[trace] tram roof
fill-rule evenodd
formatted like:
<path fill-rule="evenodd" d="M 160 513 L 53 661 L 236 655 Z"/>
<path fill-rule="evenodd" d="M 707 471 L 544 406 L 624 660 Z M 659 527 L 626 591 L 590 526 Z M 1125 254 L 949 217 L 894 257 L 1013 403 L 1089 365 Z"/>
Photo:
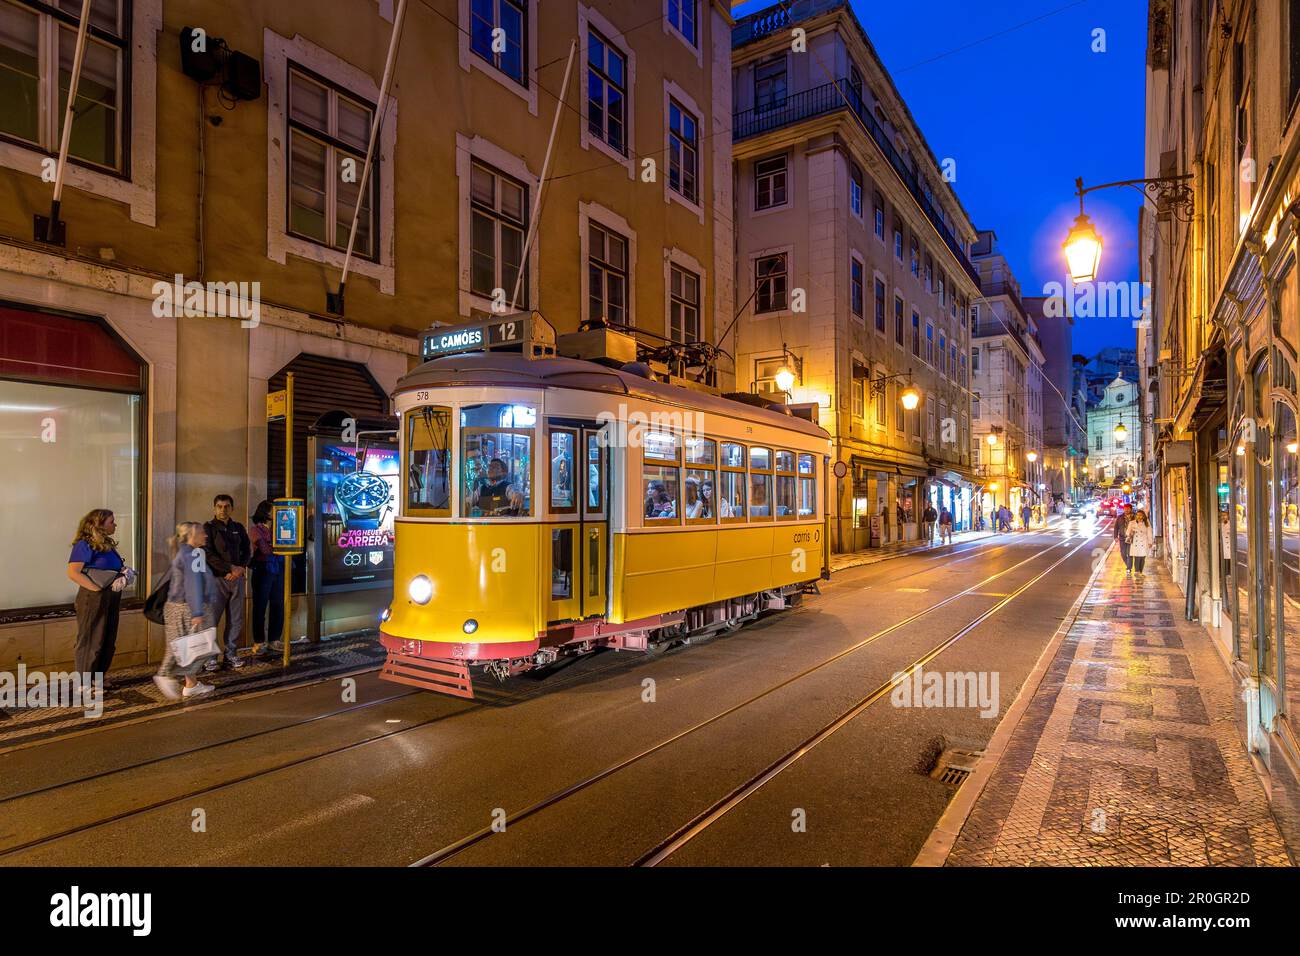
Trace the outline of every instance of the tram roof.
<path fill-rule="evenodd" d="M 398 380 L 396 391 L 428 387 L 448 387 L 472 385 L 530 388 L 564 388 L 621 395 L 670 404 L 796 431 L 818 438 L 830 438 L 825 430 L 805 419 L 671 384 L 650 380 L 635 374 L 584 360 L 559 357 L 532 359 L 511 352 L 483 352 L 439 357 L 423 363 Z"/>

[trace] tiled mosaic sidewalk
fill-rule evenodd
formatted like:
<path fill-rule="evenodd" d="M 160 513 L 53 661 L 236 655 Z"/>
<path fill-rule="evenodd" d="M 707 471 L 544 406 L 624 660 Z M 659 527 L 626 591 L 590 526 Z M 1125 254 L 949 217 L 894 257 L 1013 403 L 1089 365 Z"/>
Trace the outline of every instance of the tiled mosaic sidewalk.
<path fill-rule="evenodd" d="M 105 692 L 104 711 L 100 717 L 87 720 L 82 711 L 67 709 L 0 709 L 0 750 L 73 732 L 96 728 L 239 694 L 320 680 L 334 675 L 376 668 L 384 661 L 385 653 L 375 636 L 360 635 L 330 639 L 314 645 L 294 643 L 290 667 L 286 670 L 281 665 L 279 657 L 265 661 L 249 661 L 244 668 L 202 675 L 201 679 L 215 687 L 216 692 L 191 702 L 166 700 L 151 679 L 158 669 L 156 664 L 127 667 L 111 671 Z"/>
<path fill-rule="evenodd" d="M 1182 618 L 1182 596 L 1162 572 L 1130 580 L 1114 550 L 1064 638 L 947 857 L 946 865 L 1158 866 L 1163 865 L 1290 865 L 1284 844 L 1233 721 L 1235 683 L 1204 630 Z"/>

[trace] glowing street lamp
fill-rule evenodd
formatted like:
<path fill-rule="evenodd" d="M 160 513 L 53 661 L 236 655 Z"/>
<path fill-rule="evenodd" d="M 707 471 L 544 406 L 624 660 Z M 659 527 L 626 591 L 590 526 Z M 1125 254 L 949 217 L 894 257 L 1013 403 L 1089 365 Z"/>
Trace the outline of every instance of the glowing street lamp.
<path fill-rule="evenodd" d="M 778 390 L 782 392 L 789 392 L 793 386 L 795 381 L 795 376 L 793 372 L 787 365 L 783 364 L 777 371 L 774 377 Z"/>
<path fill-rule="evenodd" d="M 1031 463 L 1037 462 L 1038 454 L 1036 451 L 1029 451 L 1026 455 L 1027 460 Z"/>
<path fill-rule="evenodd" d="M 1300 449 L 1300 443 L 1293 440 L 1286 445 L 1287 452 L 1291 454 L 1296 454 Z"/>
<path fill-rule="evenodd" d="M 1128 431 L 1125 425 L 1121 422 L 1116 425 L 1113 433 L 1115 441 L 1118 443 L 1122 443 L 1126 440 Z"/>
<path fill-rule="evenodd" d="M 997 435 L 991 432 L 987 435 L 986 440 L 989 446 L 992 447 L 996 446 L 998 441 Z"/>
<path fill-rule="evenodd" d="M 921 399 L 921 392 L 910 382 L 900 395 L 900 399 L 904 409 L 909 411 L 914 410 L 919 406 Z"/>
<path fill-rule="evenodd" d="M 1078 284 L 1092 281 L 1096 278 L 1102 246 L 1102 241 L 1082 207 L 1082 196 L 1080 196 L 1080 214 L 1076 219 L 1063 246 L 1069 272 L 1074 283 Z"/>

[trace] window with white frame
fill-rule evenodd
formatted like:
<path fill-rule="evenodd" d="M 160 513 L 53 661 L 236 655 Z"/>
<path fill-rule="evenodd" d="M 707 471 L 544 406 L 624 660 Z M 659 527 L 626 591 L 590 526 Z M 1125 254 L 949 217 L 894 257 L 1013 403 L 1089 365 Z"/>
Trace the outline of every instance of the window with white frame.
<path fill-rule="evenodd" d="M 894 303 L 894 319 L 895 345 L 900 349 L 904 347 L 905 337 L 904 303 L 901 296 L 896 296 Z"/>
<path fill-rule="evenodd" d="M 626 155 L 627 99 L 627 62 L 625 56 L 597 31 L 588 27 L 587 56 L 588 79 L 587 88 L 587 118 L 589 134 L 604 141 L 619 154 Z"/>
<path fill-rule="evenodd" d="M 878 388 L 875 393 L 875 418 L 877 426 L 883 429 L 887 428 L 887 411 L 886 404 L 888 393 L 887 388 Z M 885 374 L 883 370 L 878 370 L 878 378 L 884 378 Z"/>
<path fill-rule="evenodd" d="M 873 192 L 873 231 L 875 236 L 882 241 L 884 240 L 885 222 L 885 209 L 883 197 L 879 192 Z M 899 250 L 899 256 L 901 259 L 901 247 Z"/>
<path fill-rule="evenodd" d="M 354 250 L 357 255 L 375 259 L 377 169 L 372 166 L 363 197 L 360 190 L 374 108 L 292 63 L 289 67 L 289 141 L 288 160 L 289 204 L 288 231 L 295 236 L 340 250 L 347 248 L 353 218 L 361 199 Z"/>
<path fill-rule="evenodd" d="M 470 260 L 471 291 L 476 295 L 493 298 L 495 289 L 500 288 L 512 295 L 518 279 L 522 262 L 524 239 L 527 228 L 527 189 L 522 183 L 475 159 L 471 167 L 470 212 L 471 251 Z M 528 283 L 526 278 L 519 286 L 520 292 L 516 307 L 528 308 Z"/>
<path fill-rule="evenodd" d="M 932 324 L 927 320 L 926 327 L 925 356 L 925 361 L 933 367 L 935 365 L 934 356 L 934 329 Z"/>
<path fill-rule="evenodd" d="M 590 319 L 602 318 L 612 323 L 627 324 L 628 284 L 628 239 L 596 222 L 588 222 L 588 290 Z"/>
<path fill-rule="evenodd" d="M 896 224 L 893 231 L 894 249 L 894 256 L 897 261 L 902 262 L 904 249 L 904 238 L 902 229 Z"/>
<path fill-rule="evenodd" d="M 698 45 L 697 31 L 698 27 L 698 0 L 667 0 L 667 21 L 689 44 Z"/>
<path fill-rule="evenodd" d="M 948 418 L 948 407 L 946 402 L 940 400 L 938 416 L 939 428 L 938 438 L 941 447 L 946 447 L 949 442 L 944 436 L 945 428 L 944 424 Z"/>
<path fill-rule="evenodd" d="M 669 102 L 669 187 L 692 203 L 698 203 L 698 176 L 699 162 L 698 119 L 676 100 L 670 97 Z"/>
<path fill-rule="evenodd" d="M 675 264 L 670 264 L 670 336 L 673 341 L 685 343 L 701 341 L 700 308 L 700 280 L 698 275 L 691 271 Z"/>
<path fill-rule="evenodd" d="M 948 354 L 946 333 L 940 329 L 938 350 L 939 366 L 941 372 L 945 377 L 949 375 L 947 352 Z"/>
<path fill-rule="evenodd" d="M 973 347 L 971 350 L 971 368 L 973 372 L 977 373 L 981 370 L 980 359 L 980 347 Z"/>
<path fill-rule="evenodd" d="M 755 209 L 760 210 L 783 205 L 787 202 L 788 160 L 786 154 L 757 161 L 754 168 L 755 182 Z"/>
<path fill-rule="evenodd" d="M 65 0 L 60 3 L 31 0 L 0 1 L 0 138 L 16 141 L 47 153 L 57 154 L 61 143 L 61 130 L 75 52 L 81 3 Z M 127 160 L 124 91 L 130 87 L 130 0 L 96 0 L 91 4 L 90 21 L 69 142 L 69 160 L 92 167 L 127 173 Z"/>
<path fill-rule="evenodd" d="M 788 260 L 786 252 L 760 257 L 755 260 L 755 279 L 756 287 L 754 313 L 763 313 L 784 310 L 787 306 L 788 278 Z"/>
<path fill-rule="evenodd" d="M 874 282 L 874 304 L 875 330 L 883 335 L 886 331 L 886 288 L 883 280 L 876 278 Z"/>
<path fill-rule="evenodd" d="M 856 163 L 850 162 L 850 207 L 853 215 L 863 218 L 863 173 Z"/>
<path fill-rule="evenodd" d="M 527 0 L 471 0 L 470 19 L 470 48 L 477 55 L 520 85 L 527 86 Z"/>
<path fill-rule="evenodd" d="M 866 379 L 859 375 L 855 375 L 852 381 L 852 416 L 855 423 L 862 421 L 865 417 L 865 407 Z"/>

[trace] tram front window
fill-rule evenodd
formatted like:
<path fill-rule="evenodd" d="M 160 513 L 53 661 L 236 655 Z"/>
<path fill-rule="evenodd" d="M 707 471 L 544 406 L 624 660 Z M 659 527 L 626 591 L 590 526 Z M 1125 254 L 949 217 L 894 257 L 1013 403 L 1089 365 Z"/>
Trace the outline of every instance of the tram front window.
<path fill-rule="evenodd" d="M 463 517 L 528 517 L 531 513 L 531 450 L 536 411 L 532 406 L 493 403 L 462 407 L 461 412 L 461 500 Z"/>
<path fill-rule="evenodd" d="M 411 410 L 407 416 L 407 441 L 408 457 L 406 511 L 413 514 L 430 513 L 449 515 L 451 495 L 451 411 L 448 407 L 425 406 Z"/>

